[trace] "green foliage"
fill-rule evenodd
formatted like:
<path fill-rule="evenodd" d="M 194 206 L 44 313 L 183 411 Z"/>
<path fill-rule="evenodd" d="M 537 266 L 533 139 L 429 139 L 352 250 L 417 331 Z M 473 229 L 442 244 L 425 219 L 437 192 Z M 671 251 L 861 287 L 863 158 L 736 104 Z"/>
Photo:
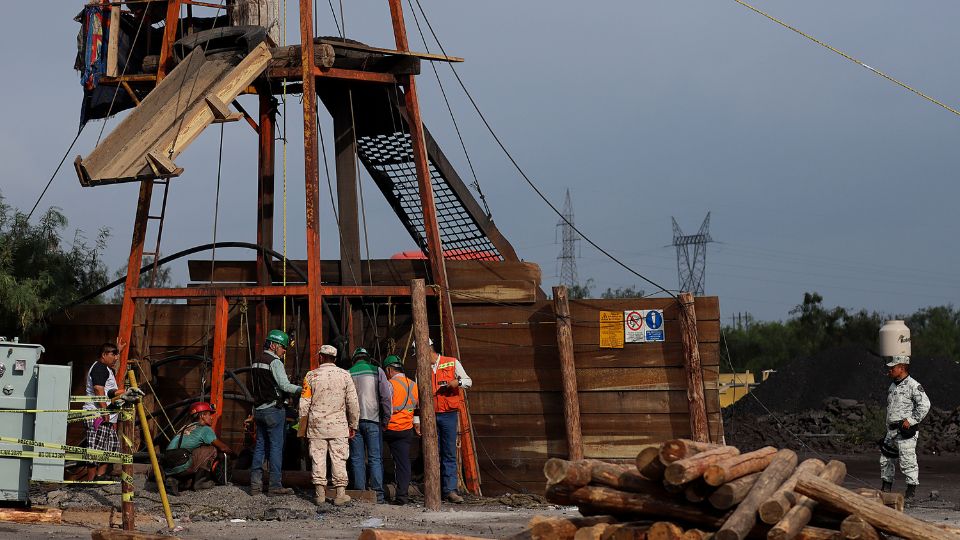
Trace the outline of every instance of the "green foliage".
<path fill-rule="evenodd" d="M 724 326 L 723 333 L 732 363 L 738 372 L 747 369 L 756 372 L 777 367 L 796 358 L 813 355 L 830 348 L 843 345 L 855 345 L 871 349 L 875 347 L 879 330 L 884 320 L 892 318 L 879 313 L 864 310 L 852 311 L 842 307 L 825 308 L 822 295 L 814 292 L 804 294 L 803 302 L 790 311 L 791 318 L 786 321 L 758 322 L 748 315 L 746 324 Z M 960 311 L 950 305 L 924 308 L 904 319 L 911 330 L 913 355 L 921 357 L 946 357 L 960 362 Z M 731 368 L 725 358 L 722 367 L 725 372 Z M 727 351 L 722 349 L 724 358 Z"/>
<path fill-rule="evenodd" d="M 100 230 L 93 245 L 89 245 L 81 230 L 75 231 L 72 243 L 67 244 L 62 237 L 69 222 L 59 208 L 51 207 L 32 225 L 25 214 L 7 205 L 0 193 L 0 335 L 28 335 L 42 328 L 45 317 L 50 311 L 106 284 L 107 269 L 100 257 L 109 234 L 106 229 Z"/>
<path fill-rule="evenodd" d="M 601 295 L 601 299 L 612 299 L 635 298 L 644 297 L 645 291 L 641 289 L 637 289 L 633 286 L 629 286 L 627 287 L 619 287 L 615 290 L 608 288 Z"/>
<path fill-rule="evenodd" d="M 590 297 L 591 291 L 595 285 L 595 281 L 591 278 L 582 284 L 576 284 L 568 289 L 568 297 L 571 299 L 582 299 Z"/>
<path fill-rule="evenodd" d="M 151 287 L 163 288 L 172 287 L 171 268 L 167 266 L 158 266 L 155 279 L 153 279 L 152 270 L 145 272 L 139 276 L 138 285 L 140 288 Z M 108 302 L 112 304 L 122 304 L 125 287 L 126 286 L 122 284 L 115 288 Z M 116 271 L 113 276 L 114 281 L 124 277 L 127 273 L 125 268 L 121 268 Z M 152 303 L 164 304 L 165 303 L 176 303 L 175 299 L 154 299 Z M 143 259 L 143 267 L 152 264 L 153 258 L 146 255 Z"/>
<path fill-rule="evenodd" d="M 906 319 L 906 324 L 911 330 L 911 345 L 913 356 L 945 357 L 960 359 L 960 311 L 951 305 L 922 308 Z"/>

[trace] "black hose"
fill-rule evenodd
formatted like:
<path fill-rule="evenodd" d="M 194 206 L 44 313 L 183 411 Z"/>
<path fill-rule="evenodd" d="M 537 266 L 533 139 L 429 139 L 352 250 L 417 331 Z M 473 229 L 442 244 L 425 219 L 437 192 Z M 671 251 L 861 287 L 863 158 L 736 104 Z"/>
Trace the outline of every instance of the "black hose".
<path fill-rule="evenodd" d="M 155 265 L 159 266 L 191 254 L 216 248 L 242 248 L 256 250 L 280 260 L 284 259 L 283 255 L 269 248 L 251 242 L 215 242 L 192 247 L 162 258 L 155 262 L 151 262 L 140 269 L 138 275 L 142 275 Z M 88 301 L 124 283 L 128 274 L 64 306 L 59 310 L 65 310 Z M 333 332 L 337 336 L 342 335 L 331 310 L 325 299 L 322 299 L 322 307 Z M 306 283 L 307 279 L 306 273 L 297 265 L 287 259 L 291 269 Z"/>

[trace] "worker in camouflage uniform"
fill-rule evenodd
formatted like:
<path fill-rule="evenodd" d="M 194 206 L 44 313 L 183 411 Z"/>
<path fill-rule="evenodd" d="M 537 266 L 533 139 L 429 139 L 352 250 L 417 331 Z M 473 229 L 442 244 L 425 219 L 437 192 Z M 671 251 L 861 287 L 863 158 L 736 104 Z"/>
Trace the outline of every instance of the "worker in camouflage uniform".
<path fill-rule="evenodd" d="M 910 499 L 915 497 L 916 488 L 919 482 L 918 477 L 919 466 L 917 462 L 916 449 L 918 437 L 918 425 L 928 413 L 931 403 L 920 383 L 909 376 L 910 356 L 887 357 L 888 376 L 894 380 L 889 387 L 886 419 L 888 431 L 881 445 L 881 475 L 883 491 L 892 491 L 897 460 L 906 479 L 905 498 Z"/>
<path fill-rule="evenodd" d="M 319 506 L 326 501 L 325 487 L 327 483 L 327 456 L 330 455 L 332 484 L 336 491 L 333 503 L 340 507 L 352 499 L 345 493 L 348 480 L 346 464 L 349 456 L 349 440 L 354 437 L 359 424 L 360 415 L 357 392 L 349 372 L 335 365 L 337 350 L 331 345 L 322 345 L 319 354 L 320 366 L 306 374 L 299 405 L 299 416 L 307 421 L 306 434 L 309 444 L 312 467 L 312 478 L 316 490 L 315 503 Z"/>

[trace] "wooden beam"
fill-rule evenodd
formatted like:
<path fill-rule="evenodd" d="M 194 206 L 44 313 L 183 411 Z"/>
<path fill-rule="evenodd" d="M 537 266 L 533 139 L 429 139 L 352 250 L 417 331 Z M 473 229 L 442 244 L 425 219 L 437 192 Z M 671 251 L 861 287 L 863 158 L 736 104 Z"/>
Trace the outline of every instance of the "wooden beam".
<path fill-rule="evenodd" d="M 851 514 L 856 514 L 881 531 L 888 532 L 908 540 L 955 540 L 959 537 L 934 525 L 888 507 L 878 502 L 870 501 L 852 492 L 829 481 L 810 474 L 804 474 L 797 480 L 796 492 L 833 507 L 839 508 Z"/>
<path fill-rule="evenodd" d="M 401 50 L 380 48 L 362 44 L 330 39 L 321 39 L 320 43 L 340 48 L 364 52 L 378 53 L 388 55 L 410 56 L 426 60 L 439 61 L 444 61 L 454 63 L 464 62 L 464 58 L 453 56 L 449 56 L 441 54 L 424 53 Z"/>
<path fill-rule="evenodd" d="M 213 342 L 210 398 L 216 412 L 214 419 L 214 431 L 220 433 L 223 406 L 223 394 L 224 376 L 226 364 L 226 347 L 229 304 L 225 296 L 216 296 L 215 305 L 215 314 Z"/>
<path fill-rule="evenodd" d="M 118 51 L 120 32 L 120 12 L 121 8 L 113 5 L 110 9 L 109 30 L 107 46 L 106 76 L 115 78 L 118 74 Z"/>
<path fill-rule="evenodd" d="M 574 360 L 571 322 L 567 297 L 567 288 L 563 286 L 553 287 L 554 309 L 557 322 L 557 339 L 559 354 L 560 369 L 564 396 L 564 414 L 568 447 L 568 460 L 579 460 L 583 458 L 583 447 L 581 437 L 580 415 L 577 385 L 576 370 Z"/>
<path fill-rule="evenodd" d="M 687 376 L 688 408 L 690 416 L 692 439 L 702 442 L 710 442 L 710 436 L 704 399 L 703 377 L 699 350 L 696 315 L 693 296 L 687 292 L 681 292 L 678 299 L 681 306 L 680 315 L 680 322 L 685 358 L 685 368 Z"/>
<path fill-rule="evenodd" d="M 259 129 L 258 138 L 258 178 L 257 221 L 257 245 L 273 250 L 275 175 L 275 151 L 276 147 L 275 136 L 276 102 L 265 84 L 258 88 Z M 263 343 L 268 329 L 269 313 L 265 299 L 258 301 L 256 307 L 254 344 Z M 256 253 L 256 283 L 260 286 L 271 286 L 270 261 L 259 249 Z"/>
<path fill-rule="evenodd" d="M 317 98 L 315 80 L 312 74 L 316 68 L 314 63 L 313 6 L 311 0 L 300 0 L 301 68 L 301 75 L 303 83 L 303 117 L 305 201 L 306 225 L 308 306 L 308 320 L 309 344 L 308 353 L 311 369 L 317 368 L 319 348 L 323 342 L 322 327 L 322 305 L 320 256 L 319 203 L 319 169 L 318 158 L 319 150 L 317 116 Z"/>

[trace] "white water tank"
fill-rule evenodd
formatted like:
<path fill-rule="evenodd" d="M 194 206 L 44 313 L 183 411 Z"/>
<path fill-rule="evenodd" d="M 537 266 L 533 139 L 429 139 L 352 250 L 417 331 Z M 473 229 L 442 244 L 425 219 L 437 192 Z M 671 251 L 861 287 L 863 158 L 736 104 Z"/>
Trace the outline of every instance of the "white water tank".
<path fill-rule="evenodd" d="M 906 326 L 903 320 L 891 320 L 884 322 L 879 332 L 878 345 L 878 354 L 883 357 L 911 356 L 911 337 L 909 328 Z"/>

